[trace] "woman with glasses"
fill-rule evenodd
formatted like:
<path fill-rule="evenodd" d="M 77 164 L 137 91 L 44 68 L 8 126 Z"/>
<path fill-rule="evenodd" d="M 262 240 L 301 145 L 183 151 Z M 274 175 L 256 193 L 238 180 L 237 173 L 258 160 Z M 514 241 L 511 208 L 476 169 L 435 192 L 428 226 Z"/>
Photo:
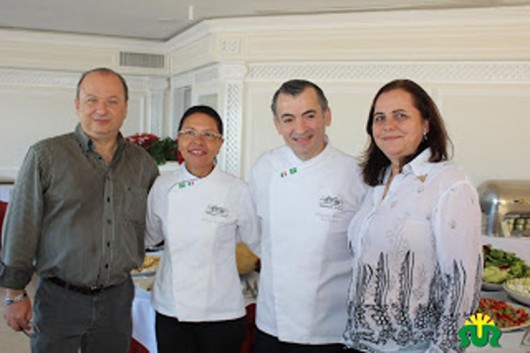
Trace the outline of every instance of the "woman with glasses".
<path fill-rule="evenodd" d="M 235 256 L 236 242 L 243 241 L 258 254 L 259 237 L 256 216 L 246 184 L 241 180 L 220 170 L 216 165 L 216 157 L 223 143 L 223 125 L 219 113 L 207 106 L 193 106 L 184 113 L 179 125 L 177 140 L 179 150 L 185 162 L 175 171 L 161 175 L 154 184 L 148 198 L 146 247 L 165 241 L 164 253 L 153 285 L 153 305 L 156 311 L 156 328 L 158 351 L 162 353 L 170 352 L 193 353 L 238 353 L 245 336 L 245 307 Z"/>

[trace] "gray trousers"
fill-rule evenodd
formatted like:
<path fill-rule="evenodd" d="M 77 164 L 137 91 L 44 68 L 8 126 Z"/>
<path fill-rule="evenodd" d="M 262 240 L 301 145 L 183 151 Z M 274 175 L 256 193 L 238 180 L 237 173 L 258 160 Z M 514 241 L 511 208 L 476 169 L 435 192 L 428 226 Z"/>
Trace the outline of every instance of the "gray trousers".
<path fill-rule="evenodd" d="M 32 353 L 101 353 L 128 353 L 131 339 L 132 327 L 131 307 L 134 296 L 134 288 L 131 278 L 96 295 L 84 295 L 63 288 L 44 279 L 38 279 L 34 302 L 34 316 L 33 320 L 36 333 L 31 340 Z"/>

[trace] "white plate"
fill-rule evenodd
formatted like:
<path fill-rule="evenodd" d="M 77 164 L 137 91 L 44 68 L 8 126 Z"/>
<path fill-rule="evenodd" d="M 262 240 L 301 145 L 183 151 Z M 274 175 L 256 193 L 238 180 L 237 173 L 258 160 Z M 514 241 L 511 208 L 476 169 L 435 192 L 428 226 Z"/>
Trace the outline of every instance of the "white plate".
<path fill-rule="evenodd" d="M 500 331 L 504 333 L 520 330 L 526 328 L 530 326 L 530 320 L 525 323 L 521 325 L 510 327 L 504 328 L 500 328 Z"/>
<path fill-rule="evenodd" d="M 524 292 L 517 290 L 522 286 L 526 288 L 526 289 L 530 288 L 530 278 L 521 278 L 519 279 L 512 279 L 505 282 L 503 286 L 504 289 L 508 294 L 511 297 L 515 300 L 527 306 L 530 306 L 530 295 L 524 293 Z"/>
<path fill-rule="evenodd" d="M 496 283 L 482 282 L 482 290 L 489 291 L 500 291 L 503 289 L 503 285 L 502 284 Z"/>

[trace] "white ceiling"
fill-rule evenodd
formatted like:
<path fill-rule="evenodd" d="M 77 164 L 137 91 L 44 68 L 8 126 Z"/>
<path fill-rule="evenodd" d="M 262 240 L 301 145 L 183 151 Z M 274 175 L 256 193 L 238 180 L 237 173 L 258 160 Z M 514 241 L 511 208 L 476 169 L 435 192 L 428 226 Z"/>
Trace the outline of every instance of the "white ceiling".
<path fill-rule="evenodd" d="M 530 0 L 409 0 L 405 1 L 393 0 L 0 0 L 0 28 L 24 30 L 37 30 L 58 32 L 123 37 L 159 41 L 166 40 L 204 19 L 214 19 L 231 17 L 284 15 L 365 11 L 387 11 L 401 9 L 419 9 L 506 6 L 513 6 L 530 4 Z"/>

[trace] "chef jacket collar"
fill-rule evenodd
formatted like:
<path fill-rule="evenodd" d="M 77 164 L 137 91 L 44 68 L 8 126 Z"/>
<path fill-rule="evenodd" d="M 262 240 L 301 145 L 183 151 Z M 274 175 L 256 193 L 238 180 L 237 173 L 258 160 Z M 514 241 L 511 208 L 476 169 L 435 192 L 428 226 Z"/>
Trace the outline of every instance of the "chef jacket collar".
<path fill-rule="evenodd" d="M 182 167 L 182 172 L 178 173 L 180 177 L 174 181 L 170 188 L 171 189 L 175 187 L 184 182 L 187 183 L 191 183 L 195 184 L 202 181 L 215 176 L 218 172 L 218 170 L 217 165 L 214 165 L 214 167 L 212 171 L 206 176 L 202 178 L 197 177 L 187 170 L 185 163 L 182 163 L 180 167 L 181 169 Z"/>
<path fill-rule="evenodd" d="M 288 148 L 289 152 L 288 158 L 290 163 L 294 166 L 303 166 L 301 165 L 307 166 L 312 165 L 326 158 L 329 154 L 331 149 L 331 145 L 329 141 L 329 139 L 327 135 L 324 136 L 325 146 L 324 148 L 319 154 L 312 158 L 308 160 L 304 161 L 298 158 L 291 148 Z"/>

